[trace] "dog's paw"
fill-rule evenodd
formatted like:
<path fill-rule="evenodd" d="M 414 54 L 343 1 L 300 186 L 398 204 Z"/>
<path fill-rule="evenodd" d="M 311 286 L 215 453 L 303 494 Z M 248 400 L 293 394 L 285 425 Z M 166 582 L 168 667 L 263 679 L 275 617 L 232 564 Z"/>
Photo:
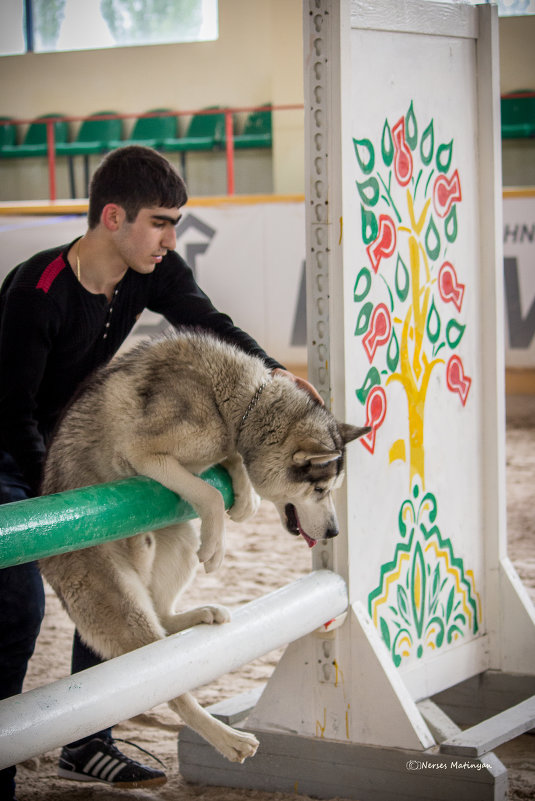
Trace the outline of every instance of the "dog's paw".
<path fill-rule="evenodd" d="M 211 527 L 207 526 L 204 522 L 201 525 L 201 543 L 198 552 L 198 559 L 204 566 L 206 572 L 209 573 L 215 571 L 221 566 L 225 553 L 225 549 L 224 526 L 215 530 Z"/>
<path fill-rule="evenodd" d="M 261 500 L 259 496 L 251 486 L 244 491 L 235 493 L 235 498 L 233 506 L 229 509 L 229 515 L 232 520 L 236 522 L 242 522 L 254 516 L 258 510 Z"/>
<path fill-rule="evenodd" d="M 202 549 L 199 552 L 199 561 L 204 565 L 205 573 L 210 573 L 216 571 L 221 565 L 223 561 L 225 552 L 224 548 L 218 549 L 209 557 L 204 557 Z"/>
<path fill-rule="evenodd" d="M 243 763 L 248 758 L 254 756 L 259 746 L 259 742 L 253 734 L 236 730 L 236 729 L 229 728 L 217 746 L 221 754 L 231 762 Z"/>
<path fill-rule="evenodd" d="M 227 608 L 221 605 L 206 605 L 195 610 L 199 617 L 199 623 L 212 624 L 223 624 L 231 621 L 231 614 Z"/>

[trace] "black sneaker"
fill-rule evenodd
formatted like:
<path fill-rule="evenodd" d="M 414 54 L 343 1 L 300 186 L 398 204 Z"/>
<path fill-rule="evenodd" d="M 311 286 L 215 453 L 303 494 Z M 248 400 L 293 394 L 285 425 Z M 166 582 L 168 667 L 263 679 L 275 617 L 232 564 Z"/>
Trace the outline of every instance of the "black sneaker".
<path fill-rule="evenodd" d="M 153 787 L 165 784 L 167 780 L 165 775 L 162 771 L 145 766 L 127 757 L 116 747 L 113 739 L 92 738 L 92 740 L 75 748 L 63 747 L 58 766 L 58 776 L 67 779 L 86 782 L 103 782 L 121 789 L 131 789 L 141 787 Z M 137 746 L 141 751 L 147 752 Z"/>

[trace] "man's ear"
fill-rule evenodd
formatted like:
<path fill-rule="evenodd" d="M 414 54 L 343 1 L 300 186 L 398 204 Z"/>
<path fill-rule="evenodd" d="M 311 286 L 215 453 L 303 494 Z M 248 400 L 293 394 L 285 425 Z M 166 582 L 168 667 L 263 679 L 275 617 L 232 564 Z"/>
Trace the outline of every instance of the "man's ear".
<path fill-rule="evenodd" d="M 126 212 L 122 207 L 114 203 L 108 203 L 103 207 L 101 215 L 101 222 L 108 231 L 116 231 L 126 218 Z"/>

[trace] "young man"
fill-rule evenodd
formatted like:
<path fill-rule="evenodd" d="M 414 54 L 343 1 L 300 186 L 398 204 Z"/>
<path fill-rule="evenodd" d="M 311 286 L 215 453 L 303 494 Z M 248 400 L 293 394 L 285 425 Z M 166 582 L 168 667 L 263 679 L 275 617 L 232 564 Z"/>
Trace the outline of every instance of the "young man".
<path fill-rule="evenodd" d="M 39 253 L 18 266 L 7 277 L 0 291 L 0 504 L 37 495 L 48 440 L 58 417 L 86 376 L 116 353 L 145 307 L 163 314 L 172 325 L 200 327 L 211 331 L 264 360 L 273 371 L 283 372 L 320 400 L 312 385 L 287 373 L 278 362 L 270 358 L 250 336 L 235 326 L 228 316 L 218 311 L 196 284 L 192 272 L 174 250 L 176 243 L 175 229 L 188 196 L 183 181 L 167 160 L 151 149 L 131 145 L 111 152 L 97 169 L 91 182 L 87 232 L 75 242 Z M 0 699 L 20 693 L 29 658 L 33 651 L 44 611 L 43 583 L 35 563 L 0 570 Z M 127 758 L 115 746 L 109 729 L 65 746 L 60 759 L 60 775 L 86 781 L 90 778 L 123 787 L 156 785 L 165 782 L 165 774 Z M 72 672 L 83 670 L 101 661 L 74 633 Z M 0 799 L 15 799 L 14 767 L 0 772 Z"/>

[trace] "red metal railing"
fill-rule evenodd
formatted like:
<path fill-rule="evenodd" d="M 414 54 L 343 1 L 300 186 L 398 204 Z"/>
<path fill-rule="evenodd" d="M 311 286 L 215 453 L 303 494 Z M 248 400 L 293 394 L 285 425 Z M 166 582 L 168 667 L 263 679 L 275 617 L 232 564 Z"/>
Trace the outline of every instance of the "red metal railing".
<path fill-rule="evenodd" d="M 10 119 L 10 124 L 18 125 L 35 123 L 46 124 L 47 128 L 47 151 L 49 186 L 49 200 L 54 202 L 57 198 L 55 139 L 54 124 L 58 122 L 82 122 L 86 120 L 133 119 L 161 117 L 174 117 L 221 114 L 225 114 L 225 141 L 227 184 L 227 195 L 234 195 L 235 189 L 233 115 L 239 113 L 247 113 L 263 111 L 274 111 L 303 110 L 303 104 L 293 105 L 270 105 L 246 107 L 221 108 L 181 111 L 151 111 L 144 114 L 112 114 L 84 116 L 68 116 L 31 119 Z M 125 139 L 124 144 L 129 143 Z"/>

